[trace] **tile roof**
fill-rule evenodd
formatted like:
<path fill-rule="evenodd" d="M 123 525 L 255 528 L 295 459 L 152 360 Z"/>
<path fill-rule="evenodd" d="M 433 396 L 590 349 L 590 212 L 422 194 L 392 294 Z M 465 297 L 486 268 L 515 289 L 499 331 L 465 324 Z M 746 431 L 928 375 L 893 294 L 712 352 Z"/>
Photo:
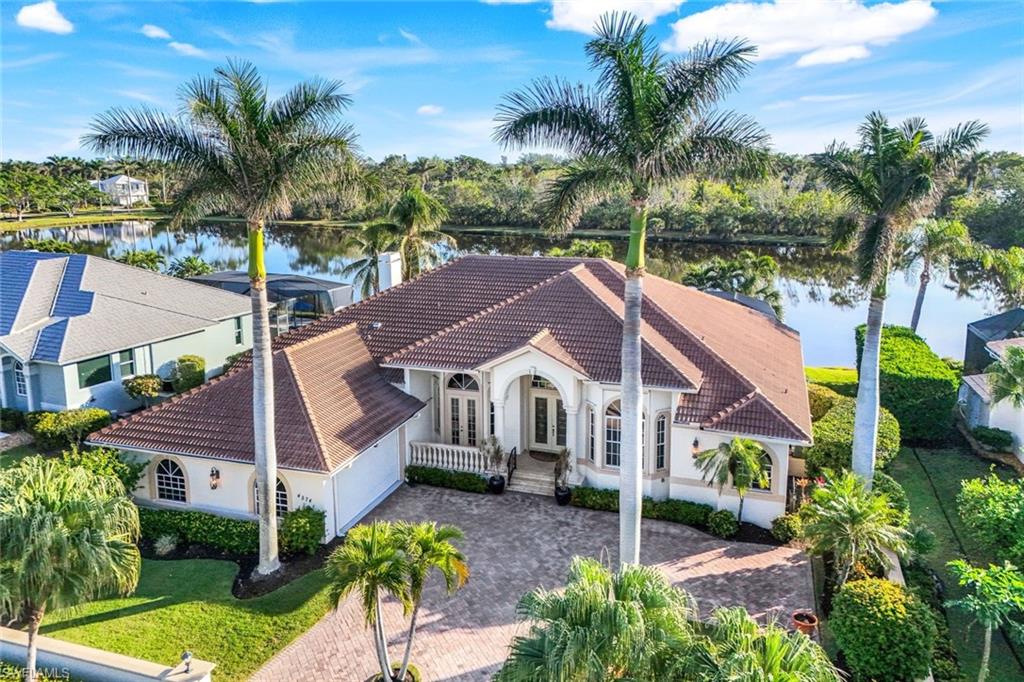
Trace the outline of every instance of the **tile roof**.
<path fill-rule="evenodd" d="M 279 467 L 326 472 L 333 471 L 378 441 L 425 407 L 422 402 L 384 381 L 353 323 L 277 350 L 273 355 L 276 441 Z M 89 436 L 89 443 L 248 462 L 254 461 L 252 418 L 252 368 L 233 371 L 198 388 L 122 420 Z"/>
<path fill-rule="evenodd" d="M 994 355 L 1000 359 L 1005 359 L 1007 355 L 1007 350 L 1011 347 L 1017 347 L 1024 348 L 1024 337 L 1016 337 L 1012 338 L 1007 338 L 996 341 L 991 341 L 986 344 L 986 348 L 990 350 Z"/>

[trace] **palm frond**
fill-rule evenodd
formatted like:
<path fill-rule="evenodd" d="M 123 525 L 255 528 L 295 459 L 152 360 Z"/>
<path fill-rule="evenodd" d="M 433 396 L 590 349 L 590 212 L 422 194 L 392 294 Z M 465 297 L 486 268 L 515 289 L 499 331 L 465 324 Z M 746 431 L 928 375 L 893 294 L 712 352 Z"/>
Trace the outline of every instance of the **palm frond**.
<path fill-rule="evenodd" d="M 627 186 L 628 178 L 620 171 L 618 167 L 599 157 L 584 157 L 567 165 L 559 176 L 551 182 L 544 191 L 540 203 L 542 226 L 547 230 L 557 233 L 569 231 L 576 225 L 586 208 L 596 202 L 611 195 L 617 190 Z"/>
<path fill-rule="evenodd" d="M 737 88 L 740 81 L 752 68 L 756 47 L 741 39 L 727 40 L 706 40 L 691 48 L 684 59 L 671 62 L 665 69 L 664 107 L 659 118 L 664 124 L 682 114 L 700 111 L 718 101 Z"/>
<path fill-rule="evenodd" d="M 768 134 L 750 117 L 730 111 L 713 112 L 696 122 L 691 131 L 680 141 L 662 152 L 654 170 L 657 175 L 674 178 L 696 173 L 714 175 L 725 169 L 744 175 L 756 177 L 764 174 L 770 166 L 771 160 L 767 147 L 769 140 Z"/>
<path fill-rule="evenodd" d="M 604 113 L 606 105 L 600 96 L 581 85 L 573 85 L 562 80 L 545 78 L 536 80 L 523 90 L 506 95 L 502 103 L 498 106 L 494 139 L 505 147 L 553 146 L 563 148 L 568 154 L 581 155 L 601 153 L 611 148 L 613 131 Z"/>

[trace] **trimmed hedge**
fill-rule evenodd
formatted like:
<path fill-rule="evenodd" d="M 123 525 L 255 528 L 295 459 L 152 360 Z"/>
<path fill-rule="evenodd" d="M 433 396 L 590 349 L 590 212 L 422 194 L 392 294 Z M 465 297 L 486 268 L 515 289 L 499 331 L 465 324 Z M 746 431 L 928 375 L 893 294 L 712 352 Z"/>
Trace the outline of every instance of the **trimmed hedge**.
<path fill-rule="evenodd" d="M 111 414 L 102 408 L 79 408 L 57 412 L 49 412 L 43 411 L 31 412 L 26 415 L 26 427 L 35 439 L 37 445 L 44 450 L 53 450 L 80 443 L 89 434 L 111 424 Z"/>
<path fill-rule="evenodd" d="M 711 513 L 708 518 L 708 529 L 710 533 L 724 539 L 728 539 L 736 535 L 739 530 L 739 523 L 734 513 L 728 510 L 722 509 Z"/>
<path fill-rule="evenodd" d="M 958 658 L 950 636 L 949 628 L 940 587 L 933 573 L 922 562 L 912 562 L 902 567 L 908 589 L 931 610 L 936 628 L 936 638 L 930 668 L 935 682 L 964 682 L 965 678 L 959 664 Z"/>
<path fill-rule="evenodd" d="M 840 396 L 828 412 L 812 424 L 814 445 L 804 451 L 809 473 L 816 475 L 826 468 L 836 471 L 847 470 L 851 468 L 856 400 Z M 876 468 L 882 468 L 899 453 L 901 429 L 897 419 L 886 408 L 880 408 L 878 435 L 876 442 Z"/>
<path fill-rule="evenodd" d="M 842 396 L 834 390 L 823 385 L 810 383 L 808 386 L 808 393 L 809 403 L 812 420 L 816 421 L 820 419 L 842 399 Z"/>
<path fill-rule="evenodd" d="M 1024 565 L 1024 534 L 1020 533 L 1024 525 L 1024 479 L 1003 480 L 993 472 L 987 477 L 961 481 L 961 490 L 956 499 L 959 516 L 975 539 L 1000 559 L 1010 561 L 1017 565 Z"/>
<path fill-rule="evenodd" d="M 1000 452 L 1011 452 L 1013 447 L 1013 434 L 1003 429 L 980 426 L 976 426 L 971 431 L 974 438 L 984 445 Z"/>
<path fill-rule="evenodd" d="M 181 393 L 201 385 L 205 380 L 205 358 L 195 355 L 184 355 L 177 358 L 171 377 L 172 387 L 176 393 Z"/>
<path fill-rule="evenodd" d="M 406 480 L 413 484 L 422 484 L 454 489 L 474 493 L 486 493 L 488 488 L 486 478 L 473 473 L 452 471 L 444 469 L 412 465 L 406 468 Z"/>
<path fill-rule="evenodd" d="M 139 516 L 142 538 L 154 541 L 162 536 L 171 535 L 184 542 L 207 545 L 234 554 L 256 554 L 259 550 L 259 535 L 258 524 L 253 521 L 234 519 L 197 511 L 184 511 L 139 507 Z"/>
<path fill-rule="evenodd" d="M 880 404 L 892 412 L 899 422 L 902 436 L 908 442 L 936 442 L 946 439 L 952 424 L 953 409 L 956 404 L 959 380 L 955 371 L 932 351 L 924 340 L 907 327 L 886 325 L 883 329 L 879 361 L 880 385 Z M 856 328 L 857 362 L 859 368 L 863 347 L 866 327 L 862 325 Z"/>
<path fill-rule="evenodd" d="M 798 513 L 787 513 L 777 517 L 772 521 L 771 532 L 774 538 L 783 543 L 788 543 L 800 537 L 802 533 L 802 520 Z"/>
<path fill-rule="evenodd" d="M 708 519 L 714 509 L 709 505 L 674 499 L 657 501 L 645 496 L 642 505 L 642 517 L 647 518 L 668 521 L 707 529 Z M 586 486 L 573 487 L 570 505 L 600 511 L 619 512 L 619 491 L 612 489 L 602 489 Z"/>
<path fill-rule="evenodd" d="M 24 413 L 19 410 L 11 408 L 0 408 L 0 431 L 7 433 L 12 433 L 25 428 L 26 422 Z"/>
<path fill-rule="evenodd" d="M 286 513 L 280 521 L 278 534 L 282 553 L 295 554 L 301 553 L 312 555 L 317 551 L 326 532 L 326 515 L 323 510 L 306 506 Z"/>

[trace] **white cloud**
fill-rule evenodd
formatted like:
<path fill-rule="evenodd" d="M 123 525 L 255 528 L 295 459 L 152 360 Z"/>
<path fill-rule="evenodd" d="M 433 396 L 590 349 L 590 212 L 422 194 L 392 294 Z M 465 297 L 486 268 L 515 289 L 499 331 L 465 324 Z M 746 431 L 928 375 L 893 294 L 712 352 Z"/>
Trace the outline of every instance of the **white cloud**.
<path fill-rule="evenodd" d="M 171 35 L 166 30 L 158 26 L 150 24 L 146 24 L 141 27 L 140 32 L 147 37 L 152 39 L 171 40 Z"/>
<path fill-rule="evenodd" d="M 399 28 L 398 31 L 401 37 L 409 42 L 415 45 L 422 45 L 423 43 L 419 36 L 414 33 L 403 28 Z"/>
<path fill-rule="evenodd" d="M 430 104 L 424 104 L 417 108 L 416 113 L 423 116 L 435 116 L 443 113 L 444 109 L 440 105 Z"/>
<path fill-rule="evenodd" d="M 115 90 L 113 93 L 130 99 L 158 105 L 163 102 L 158 98 L 150 94 L 141 91 L 133 90 Z"/>
<path fill-rule="evenodd" d="M 545 24 L 551 29 L 568 30 L 591 34 L 597 21 L 603 14 L 614 11 L 633 13 L 646 23 L 652 23 L 659 17 L 676 11 L 685 0 L 552 0 L 552 16 Z"/>
<path fill-rule="evenodd" d="M 174 41 L 167 43 L 171 48 L 180 54 L 193 57 L 206 57 L 206 52 L 199 48 L 198 48 L 191 44 Z"/>
<path fill-rule="evenodd" d="M 799 97 L 799 101 L 813 103 L 824 103 L 845 101 L 863 98 L 866 95 L 857 93 L 851 94 L 812 95 L 807 95 Z"/>
<path fill-rule="evenodd" d="M 793 54 L 801 55 L 795 64 L 801 67 L 842 62 L 869 57 L 869 47 L 891 44 L 902 36 L 921 29 L 932 21 L 938 13 L 929 0 L 909 0 L 865 5 L 861 0 L 834 0 L 827 2 L 816 0 L 773 1 L 764 3 L 732 2 L 691 15 L 672 23 L 673 35 L 663 44 L 667 50 L 682 51 L 707 38 L 745 37 L 757 46 L 759 59 L 774 59 Z"/>
<path fill-rule="evenodd" d="M 53 0 L 46 0 L 38 3 L 23 6 L 16 15 L 16 23 L 22 27 L 60 34 L 67 34 L 73 32 L 74 25 L 61 14 Z"/>
<path fill-rule="evenodd" d="M 7 59 L 0 61 L 0 67 L 5 70 L 21 68 L 32 66 L 38 64 L 45 63 L 56 59 L 62 56 L 61 53 L 44 53 L 15 60 Z"/>

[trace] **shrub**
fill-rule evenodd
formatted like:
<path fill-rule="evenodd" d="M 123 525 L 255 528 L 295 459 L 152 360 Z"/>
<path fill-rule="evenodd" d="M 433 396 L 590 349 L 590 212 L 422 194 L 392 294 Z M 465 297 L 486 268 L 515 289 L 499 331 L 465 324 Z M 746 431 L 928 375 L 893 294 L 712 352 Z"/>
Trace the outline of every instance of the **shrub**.
<path fill-rule="evenodd" d="M 238 360 L 247 353 L 251 351 L 239 351 L 239 352 L 229 355 L 225 358 L 225 362 L 223 366 L 223 372 L 226 372 L 231 369 Z"/>
<path fill-rule="evenodd" d="M 858 375 L 856 369 L 844 367 L 805 367 L 805 373 L 808 383 L 821 385 L 831 389 L 840 395 L 848 397 L 856 397 L 858 385 Z"/>
<path fill-rule="evenodd" d="M 998 557 L 1024 566 L 1024 534 L 1020 533 L 1024 525 L 1024 480 L 1004 481 L 993 473 L 986 478 L 980 478 L 963 481 L 957 498 L 958 514 L 976 539 L 988 548 Z"/>
<path fill-rule="evenodd" d="M 59 412 L 34 412 L 26 415 L 27 427 L 41 449 L 52 450 L 80 443 L 90 433 L 109 425 L 111 421 L 111 413 L 99 408 L 80 408 Z"/>
<path fill-rule="evenodd" d="M 825 469 L 830 469 L 836 472 L 851 469 L 854 423 L 856 404 L 853 399 L 840 397 L 825 415 L 813 423 L 812 428 L 814 445 L 804 451 L 809 473 L 817 475 Z M 881 469 L 898 453 L 900 445 L 900 425 L 891 413 L 884 408 L 880 408 L 879 428 L 876 443 L 876 466 Z"/>
<path fill-rule="evenodd" d="M 719 510 L 709 513 L 707 525 L 710 533 L 724 539 L 730 538 L 736 535 L 739 529 L 739 524 L 735 515 L 730 510 Z"/>
<path fill-rule="evenodd" d="M 177 537 L 171 534 L 159 536 L 154 542 L 153 545 L 154 552 L 159 556 L 165 556 L 171 553 L 176 549 L 177 543 Z"/>
<path fill-rule="evenodd" d="M 901 586 L 883 579 L 868 578 L 845 583 L 834 599 L 829 625 L 850 669 L 857 676 L 882 682 L 898 682 L 922 679 L 927 675 L 936 637 L 936 627 L 931 613 L 927 606 Z"/>
<path fill-rule="evenodd" d="M 326 516 L 324 511 L 316 508 L 306 506 L 286 513 L 280 523 L 279 532 L 280 543 L 282 552 L 293 554 L 303 553 L 310 555 L 315 553 L 323 540 L 326 530 Z"/>
<path fill-rule="evenodd" d="M 645 496 L 642 505 L 642 514 L 644 518 L 661 520 L 698 527 L 705 528 L 713 508 L 709 505 L 682 500 L 671 499 L 657 501 Z M 619 491 L 612 489 L 602 489 L 585 486 L 574 487 L 570 503 L 574 506 L 601 511 L 619 512 Z"/>
<path fill-rule="evenodd" d="M 573 487 L 570 504 L 574 506 L 596 510 L 618 512 L 619 508 L 619 491 L 611 489 L 600 489 L 587 486 Z"/>
<path fill-rule="evenodd" d="M 812 419 L 816 421 L 822 418 L 842 397 L 832 389 L 822 385 L 812 383 L 808 385 L 808 395 Z"/>
<path fill-rule="evenodd" d="M 958 381 L 957 374 L 931 350 L 924 340 L 907 327 L 886 326 L 883 330 L 879 361 L 880 375 L 880 404 L 890 410 L 899 422 L 902 436 L 905 440 L 919 442 L 941 441 L 947 437 L 952 421 L 952 412 L 957 400 Z M 856 329 L 857 359 L 859 367 L 866 328 L 862 325 Z"/>
<path fill-rule="evenodd" d="M 127 395 L 134 400 L 141 400 L 144 405 L 148 405 L 149 400 L 158 396 L 163 384 L 163 380 L 158 375 L 152 374 L 146 374 L 144 375 L 138 375 L 122 380 L 122 385 Z"/>
<path fill-rule="evenodd" d="M 951 639 L 939 584 L 931 571 L 922 562 L 911 562 L 903 567 L 903 571 L 908 589 L 931 610 L 936 630 L 935 646 L 930 664 L 932 675 L 935 682 L 963 682 L 965 678 L 960 668 L 957 656 Z"/>
<path fill-rule="evenodd" d="M 778 540 L 783 543 L 788 543 L 800 537 L 802 532 L 802 521 L 800 516 L 795 513 L 788 513 L 777 517 L 772 521 L 771 531 L 772 535 Z"/>
<path fill-rule="evenodd" d="M 139 507 L 139 515 L 142 537 L 154 541 L 163 536 L 169 535 L 188 544 L 204 544 L 232 554 L 255 554 L 259 549 L 259 533 L 257 523 L 253 521 L 234 519 L 197 511 L 182 511 Z"/>
<path fill-rule="evenodd" d="M 10 408 L 0 408 L 0 431 L 7 433 L 11 433 L 25 428 L 26 422 L 24 413 L 16 409 Z"/>
<path fill-rule="evenodd" d="M 175 392 L 179 393 L 187 391 L 200 385 L 205 381 L 205 359 L 195 355 L 185 355 L 178 357 L 171 376 L 171 382 Z"/>
<path fill-rule="evenodd" d="M 487 480 L 481 476 L 473 473 L 451 471 L 437 468 L 420 466 L 407 466 L 406 471 L 406 478 L 409 483 L 418 484 L 423 484 L 475 493 L 487 493 Z"/>
<path fill-rule="evenodd" d="M 886 495 L 890 505 L 898 514 L 898 525 L 905 526 L 909 523 L 910 517 L 909 501 L 902 485 L 889 475 L 881 471 L 875 471 L 872 482 L 872 488 L 873 492 Z"/>
<path fill-rule="evenodd" d="M 103 447 L 89 448 L 81 448 L 75 444 L 70 449 L 63 452 L 62 457 L 63 461 L 70 466 L 76 466 L 85 468 L 96 474 L 118 478 L 129 495 L 135 490 L 147 466 L 146 462 L 128 458 L 115 449 Z"/>
<path fill-rule="evenodd" d="M 971 430 L 973 437 L 982 444 L 995 450 L 1003 452 L 1008 452 L 1012 451 L 1013 443 L 1013 434 L 1003 429 L 978 426 Z"/>

